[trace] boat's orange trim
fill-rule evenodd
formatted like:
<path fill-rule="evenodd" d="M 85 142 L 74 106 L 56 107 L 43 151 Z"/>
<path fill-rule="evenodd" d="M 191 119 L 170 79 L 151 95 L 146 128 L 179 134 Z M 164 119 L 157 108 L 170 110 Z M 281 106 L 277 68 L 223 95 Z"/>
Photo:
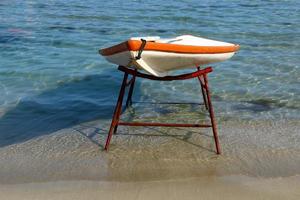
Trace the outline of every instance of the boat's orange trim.
<path fill-rule="evenodd" d="M 106 56 L 112 55 L 118 53 L 125 51 L 128 51 L 128 41 L 121 43 L 108 48 L 102 49 L 99 51 L 101 55 Z"/>
<path fill-rule="evenodd" d="M 182 45 L 165 43 L 161 43 L 151 42 L 150 41 L 145 44 L 144 50 L 158 51 L 167 52 L 178 53 L 199 54 L 209 54 L 224 53 L 235 52 L 239 50 L 239 45 L 225 46 L 200 46 Z M 101 55 L 106 56 L 112 55 L 118 53 L 125 51 L 137 51 L 139 50 L 142 43 L 140 40 L 129 40 L 114 46 L 100 50 Z"/>

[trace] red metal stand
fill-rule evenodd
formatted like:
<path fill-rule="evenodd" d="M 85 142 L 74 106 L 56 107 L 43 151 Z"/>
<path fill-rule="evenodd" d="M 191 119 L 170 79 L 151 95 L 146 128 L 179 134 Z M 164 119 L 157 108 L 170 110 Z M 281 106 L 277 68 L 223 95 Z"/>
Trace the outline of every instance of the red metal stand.
<path fill-rule="evenodd" d="M 196 127 L 205 128 L 212 127 L 216 150 L 217 155 L 221 153 L 216 124 L 214 117 L 214 113 L 212 104 L 210 94 L 207 76 L 208 73 L 212 72 L 212 68 L 208 67 L 204 69 L 197 68 L 196 72 L 181 75 L 173 76 L 158 77 L 147 74 L 141 73 L 136 70 L 127 68 L 119 65 L 118 70 L 124 72 L 124 76 L 123 81 L 121 86 L 117 103 L 114 112 L 111 124 L 106 141 L 105 150 L 108 150 L 109 146 L 113 133 L 116 133 L 117 129 L 119 125 L 126 126 L 153 126 L 176 127 Z M 199 80 L 205 107 L 208 111 L 210 116 L 210 124 L 186 124 L 164 123 L 159 123 L 137 122 L 121 122 L 120 119 L 122 109 L 122 105 L 126 87 L 129 87 L 128 95 L 126 103 L 126 107 L 132 104 L 132 96 L 136 77 L 144 78 L 152 80 L 165 81 L 184 80 L 193 78 L 197 78 Z M 131 80 L 128 83 L 128 75 L 132 76 Z"/>

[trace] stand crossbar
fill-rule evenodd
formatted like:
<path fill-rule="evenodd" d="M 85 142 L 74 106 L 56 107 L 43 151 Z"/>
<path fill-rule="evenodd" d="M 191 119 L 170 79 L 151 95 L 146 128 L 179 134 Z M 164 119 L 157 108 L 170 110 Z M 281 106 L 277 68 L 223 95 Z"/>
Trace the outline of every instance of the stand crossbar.
<path fill-rule="evenodd" d="M 171 127 L 211 127 L 211 125 L 201 124 L 185 124 L 169 123 L 156 123 L 140 122 L 120 122 L 117 124 L 125 126 L 154 126 Z"/>

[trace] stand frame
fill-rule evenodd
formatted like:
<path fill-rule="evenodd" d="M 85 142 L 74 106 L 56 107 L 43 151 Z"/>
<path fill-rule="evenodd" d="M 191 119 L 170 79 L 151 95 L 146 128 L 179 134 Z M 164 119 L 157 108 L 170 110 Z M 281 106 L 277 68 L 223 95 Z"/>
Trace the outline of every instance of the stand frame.
<path fill-rule="evenodd" d="M 126 126 L 151 126 L 174 127 L 190 127 L 207 128 L 211 127 L 213 134 L 215 143 L 216 153 L 221 155 L 221 150 L 218 135 L 217 129 L 217 125 L 215 121 L 214 113 L 210 93 L 208 81 L 207 74 L 213 71 L 211 67 L 207 67 L 201 70 L 200 67 L 197 67 L 197 71 L 191 73 L 174 76 L 157 77 L 139 72 L 137 69 L 131 69 L 123 66 L 119 66 L 118 69 L 124 73 L 122 84 L 120 89 L 118 98 L 117 102 L 112 119 L 111 125 L 107 136 L 106 143 L 104 149 L 108 151 L 112 135 L 116 133 L 119 125 Z M 120 121 L 121 114 L 122 110 L 122 106 L 126 88 L 129 87 L 126 103 L 126 108 L 132 104 L 132 98 L 136 77 L 142 78 L 159 81 L 166 81 L 185 80 L 195 78 L 199 80 L 200 85 L 204 104 L 206 109 L 209 113 L 210 119 L 211 124 L 189 124 L 183 123 L 179 124 L 175 123 L 160 123 L 138 122 L 124 122 Z M 133 77 L 128 82 L 128 79 L 129 74 Z"/>

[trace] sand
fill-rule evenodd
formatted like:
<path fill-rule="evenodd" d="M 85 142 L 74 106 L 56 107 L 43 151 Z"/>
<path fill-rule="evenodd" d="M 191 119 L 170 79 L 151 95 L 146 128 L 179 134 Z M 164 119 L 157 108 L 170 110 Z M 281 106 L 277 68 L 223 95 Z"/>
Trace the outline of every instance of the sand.
<path fill-rule="evenodd" d="M 105 121 L 94 121 L 58 131 L 54 133 L 32 139 L 22 143 L 14 144 L 0 148 L 0 199 L 300 199 L 300 122 L 296 120 L 264 121 L 244 121 L 222 121 L 219 126 L 223 154 L 219 156 L 215 154 L 213 139 L 210 130 L 175 128 L 120 128 L 118 134 L 113 137 L 112 143 L 109 153 L 102 151 L 106 132 L 109 123 Z"/>
<path fill-rule="evenodd" d="M 204 177 L 191 179 L 139 182 L 112 182 L 90 181 L 62 181 L 56 182 L 40 183 L 9 185 L 0 186 L 0 195 L 7 200 L 22 199 L 27 200 L 44 199 L 42 200 L 55 199 L 77 200 L 86 199 L 126 199 L 130 200 L 139 199 L 143 200 L 152 199 L 171 199 L 175 200 L 203 199 L 209 200 L 214 199 L 232 200 L 237 199 L 248 199 L 279 200 L 283 199 L 298 200 L 300 196 L 300 192 L 299 188 L 300 182 L 300 176 L 296 176 L 285 178 L 253 178 L 242 176 L 228 176 L 224 177 Z"/>

